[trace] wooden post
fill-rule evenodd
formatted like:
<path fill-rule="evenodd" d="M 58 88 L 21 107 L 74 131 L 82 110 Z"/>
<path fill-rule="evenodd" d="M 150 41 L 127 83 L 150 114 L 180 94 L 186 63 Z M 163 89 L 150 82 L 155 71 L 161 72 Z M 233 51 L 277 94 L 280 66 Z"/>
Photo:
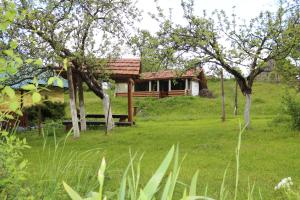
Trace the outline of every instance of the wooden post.
<path fill-rule="evenodd" d="M 149 92 L 153 91 L 152 90 L 152 83 L 150 79 L 149 84 Z"/>
<path fill-rule="evenodd" d="M 159 80 L 157 80 L 157 92 L 161 91 L 160 90 Z"/>
<path fill-rule="evenodd" d="M 224 122 L 226 118 L 225 107 L 225 102 L 224 87 L 224 82 L 223 69 L 221 69 L 221 88 L 222 104 L 222 117 L 221 117 L 223 122 Z"/>
<path fill-rule="evenodd" d="M 168 80 L 168 90 L 170 93 L 171 89 L 171 80 Z"/>
<path fill-rule="evenodd" d="M 82 80 L 80 76 L 81 75 L 77 75 L 78 94 L 79 100 L 79 105 L 80 119 L 80 123 L 81 131 L 86 131 L 87 127 L 86 129 L 86 115 L 85 111 L 84 98 L 83 85 Z"/>
<path fill-rule="evenodd" d="M 130 78 L 128 82 L 128 122 L 133 123 L 133 110 L 132 91 L 133 80 Z"/>
<path fill-rule="evenodd" d="M 235 92 L 234 107 L 234 115 L 236 116 L 238 113 L 238 83 L 239 82 L 235 81 Z"/>
<path fill-rule="evenodd" d="M 69 95 L 70 107 L 72 119 L 72 123 L 74 135 L 74 138 L 78 138 L 80 137 L 80 133 L 78 123 L 77 113 L 76 106 L 74 88 L 73 78 L 72 69 L 70 65 L 67 69 L 67 74 L 69 89 Z"/>

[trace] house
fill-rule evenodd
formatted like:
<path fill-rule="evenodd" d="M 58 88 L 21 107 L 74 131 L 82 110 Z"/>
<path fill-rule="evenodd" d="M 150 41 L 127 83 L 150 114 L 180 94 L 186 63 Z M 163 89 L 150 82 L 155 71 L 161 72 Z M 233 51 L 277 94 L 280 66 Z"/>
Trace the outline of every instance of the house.
<path fill-rule="evenodd" d="M 155 97 L 159 98 L 171 96 L 181 96 L 185 95 L 198 96 L 201 89 L 207 89 L 207 82 L 204 73 L 203 68 L 199 67 L 192 68 L 184 72 L 177 70 L 164 70 L 157 72 L 148 72 L 137 74 L 140 70 L 141 66 L 139 59 L 121 59 L 115 63 L 113 67 L 110 66 L 112 75 L 118 72 L 118 76 L 121 74 L 133 74 L 134 71 L 137 76 L 133 79 L 134 83 L 132 96 L 137 97 Z M 128 88 L 128 82 L 124 81 L 121 77 L 117 78 L 115 77 L 116 84 L 115 95 L 118 96 L 127 96 Z"/>

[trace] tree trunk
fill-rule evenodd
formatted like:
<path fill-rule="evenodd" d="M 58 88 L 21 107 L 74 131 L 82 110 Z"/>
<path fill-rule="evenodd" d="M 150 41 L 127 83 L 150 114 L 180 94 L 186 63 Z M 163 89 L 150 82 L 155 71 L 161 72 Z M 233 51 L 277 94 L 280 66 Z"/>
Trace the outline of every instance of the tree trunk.
<path fill-rule="evenodd" d="M 250 116 L 251 100 L 251 94 L 246 93 L 245 95 L 246 97 L 246 101 L 244 113 L 245 127 L 249 128 L 250 126 Z"/>
<path fill-rule="evenodd" d="M 108 94 L 104 94 L 103 99 L 103 108 L 105 117 L 106 127 L 106 132 L 107 132 L 113 129 L 114 125 L 114 121 L 113 120 L 111 108 L 110 104 L 110 99 Z"/>
<path fill-rule="evenodd" d="M 73 130 L 74 134 L 74 138 L 76 138 L 80 137 L 80 133 L 78 123 L 77 113 L 76 106 L 75 97 L 74 88 L 73 79 L 72 68 L 69 66 L 67 70 L 67 74 L 69 89 L 69 98 L 70 106 L 72 121 Z"/>
<path fill-rule="evenodd" d="M 84 98 L 83 85 L 82 80 L 79 74 L 77 78 L 78 89 L 79 105 L 80 119 L 80 123 L 81 131 L 86 131 L 86 118 L 85 114 L 86 115 L 85 111 Z"/>
<path fill-rule="evenodd" d="M 236 80 L 235 85 L 235 92 L 234 107 L 234 115 L 237 116 L 238 112 L 238 84 Z"/>
<path fill-rule="evenodd" d="M 222 117 L 221 117 L 223 122 L 225 121 L 226 117 L 225 105 L 225 101 L 224 86 L 224 82 L 223 69 L 221 69 L 221 86 L 222 102 Z"/>

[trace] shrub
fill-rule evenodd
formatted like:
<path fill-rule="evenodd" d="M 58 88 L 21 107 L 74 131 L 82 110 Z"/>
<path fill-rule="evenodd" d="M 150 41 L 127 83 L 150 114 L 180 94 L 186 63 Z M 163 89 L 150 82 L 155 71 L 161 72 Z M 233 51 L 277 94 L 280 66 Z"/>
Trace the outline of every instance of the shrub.
<path fill-rule="evenodd" d="M 26 173 L 27 160 L 23 159 L 22 151 L 30 147 L 26 143 L 25 139 L 22 140 L 18 138 L 13 134 L 9 134 L 9 133 L 5 131 L 1 131 L 0 136 L 0 199 L 30 199 L 29 190 L 25 187 Z"/>
<path fill-rule="evenodd" d="M 37 105 L 34 105 L 30 107 L 25 108 L 24 113 L 26 113 L 28 117 L 29 122 L 32 123 L 36 122 L 38 119 L 39 114 L 38 113 L 39 108 L 41 109 L 41 113 L 42 121 L 49 120 L 57 120 L 62 119 L 65 115 L 65 109 L 66 105 L 65 103 L 57 102 L 46 101 L 41 104 Z"/>
<path fill-rule="evenodd" d="M 300 130 L 300 102 L 296 100 L 296 98 L 291 96 L 288 92 L 283 98 L 283 102 L 284 112 L 290 116 L 291 122 L 292 127 L 297 130 Z"/>

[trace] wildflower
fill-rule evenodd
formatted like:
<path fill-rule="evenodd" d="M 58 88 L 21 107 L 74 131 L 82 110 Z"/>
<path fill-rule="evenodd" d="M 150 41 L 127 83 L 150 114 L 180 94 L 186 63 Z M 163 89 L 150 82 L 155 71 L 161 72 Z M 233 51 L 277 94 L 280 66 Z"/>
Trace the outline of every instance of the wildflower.
<path fill-rule="evenodd" d="M 286 177 L 288 178 L 283 178 L 274 188 L 275 190 L 284 189 L 290 190 L 290 188 L 293 184 L 291 177 Z"/>

